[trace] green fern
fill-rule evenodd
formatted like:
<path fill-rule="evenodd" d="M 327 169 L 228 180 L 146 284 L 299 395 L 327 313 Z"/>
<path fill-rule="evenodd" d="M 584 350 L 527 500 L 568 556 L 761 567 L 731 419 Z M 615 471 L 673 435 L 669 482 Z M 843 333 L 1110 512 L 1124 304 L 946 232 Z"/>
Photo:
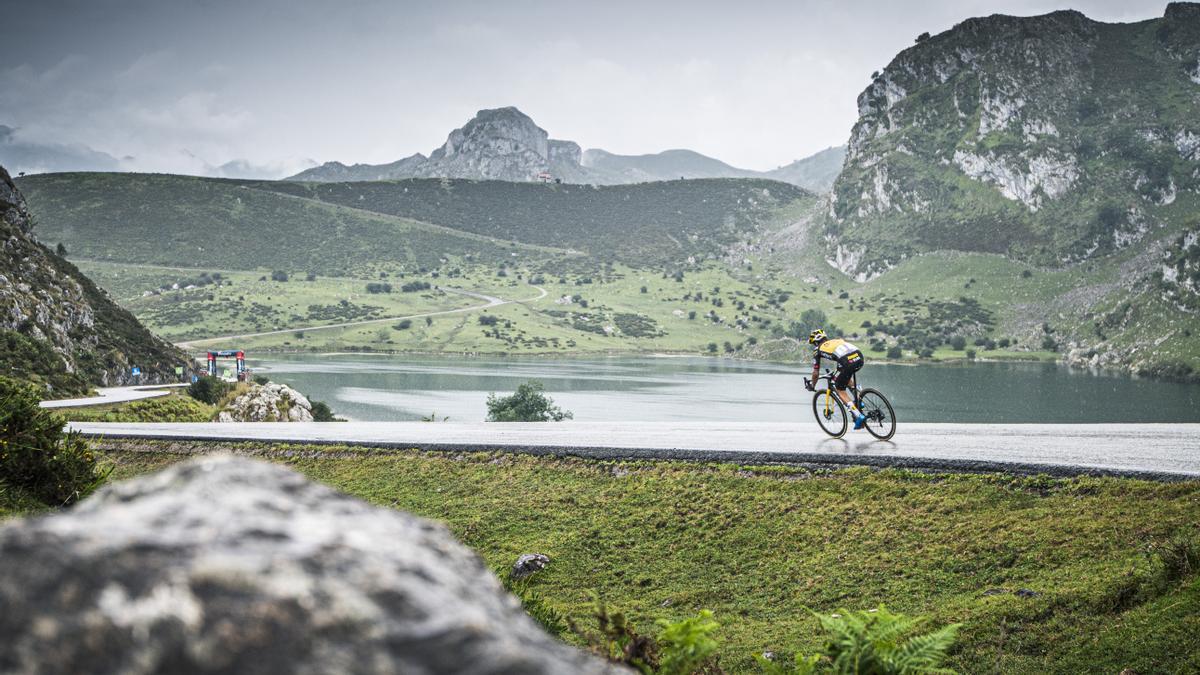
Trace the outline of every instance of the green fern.
<path fill-rule="evenodd" d="M 897 675 L 954 673 L 941 665 L 954 642 L 961 624 L 951 624 L 929 633 L 912 635 L 925 619 L 891 612 L 881 605 L 877 609 L 857 612 L 842 611 L 831 615 L 814 614 L 827 636 L 824 652 L 813 655 L 797 655 L 794 664 L 786 666 L 760 656 L 757 660 L 768 675 L 808 675 L 816 673 L 836 673 L 840 675 Z"/>
<path fill-rule="evenodd" d="M 661 629 L 657 636 L 657 641 L 660 651 L 659 667 L 656 672 L 661 675 L 688 675 L 694 672 L 715 653 L 719 644 L 709 635 L 719 628 L 719 624 L 713 619 L 713 612 L 703 609 L 697 616 L 674 622 L 661 619 L 657 622 Z"/>

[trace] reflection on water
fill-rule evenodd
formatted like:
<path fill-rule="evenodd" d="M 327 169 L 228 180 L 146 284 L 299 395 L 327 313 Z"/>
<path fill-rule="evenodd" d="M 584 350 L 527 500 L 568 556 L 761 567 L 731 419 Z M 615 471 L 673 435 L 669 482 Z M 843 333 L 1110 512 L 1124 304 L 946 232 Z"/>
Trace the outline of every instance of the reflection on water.
<path fill-rule="evenodd" d="M 359 420 L 415 420 L 432 413 L 458 421 L 482 421 L 488 392 L 508 393 L 527 380 L 540 379 L 557 404 L 574 412 L 577 420 L 681 421 L 720 420 L 788 422 L 811 421 L 811 395 L 802 389 L 808 366 L 694 357 L 631 357 L 556 359 L 547 358 L 283 355 L 250 362 L 252 368 L 328 403 L 342 415 Z M 1010 363 L 975 363 L 971 364 L 908 366 L 870 363 L 861 375 L 861 384 L 879 388 L 891 398 L 900 422 L 1200 422 L 1200 386 L 1150 381 L 1073 370 L 1052 364 Z"/>

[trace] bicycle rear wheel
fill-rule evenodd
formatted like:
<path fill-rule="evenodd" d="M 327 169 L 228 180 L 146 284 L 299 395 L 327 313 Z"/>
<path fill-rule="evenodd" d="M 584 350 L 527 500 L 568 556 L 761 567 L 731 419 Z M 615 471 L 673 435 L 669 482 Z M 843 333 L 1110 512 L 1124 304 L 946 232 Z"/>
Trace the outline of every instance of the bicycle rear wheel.
<path fill-rule="evenodd" d="M 859 407 L 861 411 L 867 418 L 864 428 L 874 437 L 881 440 L 888 440 L 894 435 L 896 428 L 896 423 L 894 411 L 890 403 L 882 393 L 877 390 L 868 388 L 861 391 L 859 398 Z"/>
<path fill-rule="evenodd" d="M 813 399 L 813 411 L 816 418 L 823 431 L 833 438 L 840 438 L 846 433 L 848 426 L 848 415 L 843 404 L 836 394 L 827 389 L 816 392 Z"/>

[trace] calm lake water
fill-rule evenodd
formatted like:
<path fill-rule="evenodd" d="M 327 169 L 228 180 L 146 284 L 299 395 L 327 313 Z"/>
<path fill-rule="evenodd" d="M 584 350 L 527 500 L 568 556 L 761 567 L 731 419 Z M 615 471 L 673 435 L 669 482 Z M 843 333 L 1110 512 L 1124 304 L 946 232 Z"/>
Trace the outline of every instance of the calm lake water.
<path fill-rule="evenodd" d="M 253 369 L 327 403 L 338 413 L 353 420 L 376 421 L 414 420 L 432 413 L 460 422 L 482 421 L 486 416 L 485 400 L 491 391 L 506 395 L 527 379 L 540 379 L 557 404 L 574 413 L 577 420 L 677 421 L 722 420 L 787 422 L 812 420 L 811 395 L 802 388 L 807 366 L 696 357 L 547 358 L 281 355 L 249 362 Z M 1052 364 L 990 363 L 910 366 L 869 363 L 859 376 L 862 385 L 880 388 L 892 401 L 900 422 L 1200 422 L 1200 385 L 1186 385 L 1074 370 Z"/>

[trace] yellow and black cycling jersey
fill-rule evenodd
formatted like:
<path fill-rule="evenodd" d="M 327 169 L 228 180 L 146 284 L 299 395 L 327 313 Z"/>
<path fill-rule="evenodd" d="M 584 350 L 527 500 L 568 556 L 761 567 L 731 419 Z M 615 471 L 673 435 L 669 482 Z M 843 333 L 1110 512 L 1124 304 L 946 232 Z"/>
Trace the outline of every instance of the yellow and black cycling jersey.
<path fill-rule="evenodd" d="M 841 338 L 834 338 L 823 341 L 814 352 L 814 363 L 819 365 L 820 359 L 825 358 L 843 364 L 851 364 L 863 361 L 863 354 L 857 346 Z"/>

